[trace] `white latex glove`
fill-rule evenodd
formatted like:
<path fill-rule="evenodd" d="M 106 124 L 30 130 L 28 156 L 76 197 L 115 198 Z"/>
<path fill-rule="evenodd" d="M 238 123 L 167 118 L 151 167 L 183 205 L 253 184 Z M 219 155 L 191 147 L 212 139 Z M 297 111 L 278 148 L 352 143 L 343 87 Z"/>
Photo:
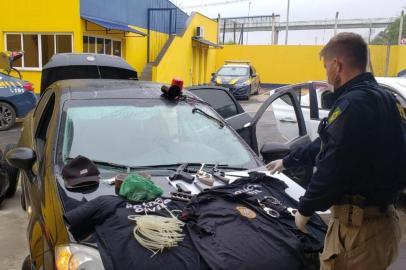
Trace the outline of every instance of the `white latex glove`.
<path fill-rule="evenodd" d="M 295 215 L 295 223 L 298 229 L 304 233 L 308 233 L 308 231 L 305 226 L 309 220 L 310 218 L 311 217 L 304 216 L 299 213 L 299 211 L 297 211 Z"/>
<path fill-rule="evenodd" d="M 266 167 L 270 172 L 272 174 L 279 173 L 285 169 L 284 165 L 283 164 L 283 160 L 281 159 L 270 162 L 266 166 Z"/>

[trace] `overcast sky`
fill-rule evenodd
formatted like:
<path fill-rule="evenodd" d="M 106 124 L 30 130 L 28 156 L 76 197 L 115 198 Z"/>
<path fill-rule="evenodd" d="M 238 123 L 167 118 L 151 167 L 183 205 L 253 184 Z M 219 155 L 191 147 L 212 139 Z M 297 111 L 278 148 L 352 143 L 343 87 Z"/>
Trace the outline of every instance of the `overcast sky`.
<path fill-rule="evenodd" d="M 406 0 L 290 0 L 290 21 L 334 19 L 337 10 L 339 13 L 339 19 L 378 18 L 395 17 L 400 15 L 402 8 L 406 10 Z M 216 18 L 220 12 L 221 17 L 226 17 L 247 16 L 248 12 L 252 15 L 269 15 L 273 13 L 280 15 L 280 20 L 285 22 L 287 10 L 287 0 L 254 0 L 238 3 L 224 5 L 190 8 L 186 6 L 222 2 L 226 2 L 231 0 L 173 0 L 173 2 L 179 6 L 189 14 L 193 11 L 197 11 L 211 18 Z M 333 35 L 333 31 L 325 30 L 317 31 L 289 31 L 289 44 L 323 44 Z M 249 33 L 249 44 L 266 44 L 270 42 L 270 33 Z M 366 37 L 368 36 L 368 30 L 361 30 L 353 29 Z M 279 42 L 283 44 L 285 33 L 281 32 L 279 36 Z M 377 29 L 373 34 L 379 33 Z M 249 12 L 249 1 L 251 3 Z"/>

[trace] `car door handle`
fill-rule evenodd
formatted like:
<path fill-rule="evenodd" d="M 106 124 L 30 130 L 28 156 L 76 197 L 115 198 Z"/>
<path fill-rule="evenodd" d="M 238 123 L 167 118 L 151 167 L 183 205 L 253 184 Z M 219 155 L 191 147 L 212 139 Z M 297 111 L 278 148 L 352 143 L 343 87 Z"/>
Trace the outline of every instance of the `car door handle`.
<path fill-rule="evenodd" d="M 280 122 L 287 123 L 297 123 L 297 121 L 292 118 L 288 117 L 283 118 L 279 119 Z"/>

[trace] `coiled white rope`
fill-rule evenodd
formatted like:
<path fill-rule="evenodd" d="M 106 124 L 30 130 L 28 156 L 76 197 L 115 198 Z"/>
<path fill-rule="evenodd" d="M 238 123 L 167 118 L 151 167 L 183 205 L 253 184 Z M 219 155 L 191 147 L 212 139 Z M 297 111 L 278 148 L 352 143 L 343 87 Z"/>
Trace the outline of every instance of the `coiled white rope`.
<path fill-rule="evenodd" d="M 171 217 L 164 217 L 152 215 L 134 215 L 128 216 L 129 219 L 135 221 L 136 225 L 133 231 L 133 234 L 136 240 L 144 247 L 152 252 L 154 254 L 152 256 L 156 255 L 158 252 L 162 252 L 164 248 L 167 248 L 177 246 L 179 242 L 183 241 L 184 237 L 182 233 L 184 222 L 180 221 L 165 205 L 161 205 L 170 213 Z"/>

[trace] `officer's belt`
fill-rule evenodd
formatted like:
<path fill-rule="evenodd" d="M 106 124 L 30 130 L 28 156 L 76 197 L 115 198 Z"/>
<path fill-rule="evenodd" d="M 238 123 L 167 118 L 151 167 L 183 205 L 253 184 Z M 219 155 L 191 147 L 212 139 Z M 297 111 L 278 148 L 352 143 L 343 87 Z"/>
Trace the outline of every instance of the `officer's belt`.
<path fill-rule="evenodd" d="M 394 205 L 388 205 L 384 211 L 381 207 L 371 206 L 360 208 L 359 206 L 348 204 L 343 205 L 335 205 L 331 207 L 332 217 L 336 218 L 341 223 L 346 225 L 359 227 L 365 222 L 380 218 L 386 217 L 389 214 L 395 211 Z"/>
<path fill-rule="evenodd" d="M 358 195 L 353 196 L 349 195 L 346 195 L 336 204 L 341 205 L 352 205 L 357 206 L 361 208 L 365 208 L 367 205 L 367 201 L 364 196 Z"/>
<path fill-rule="evenodd" d="M 382 203 L 372 202 L 360 195 L 352 195 L 354 196 L 348 195 L 344 195 L 341 200 L 337 203 L 334 205 L 352 205 L 357 206 L 363 209 L 367 207 L 379 207 L 381 212 L 385 212 L 390 204 L 386 203 Z"/>

